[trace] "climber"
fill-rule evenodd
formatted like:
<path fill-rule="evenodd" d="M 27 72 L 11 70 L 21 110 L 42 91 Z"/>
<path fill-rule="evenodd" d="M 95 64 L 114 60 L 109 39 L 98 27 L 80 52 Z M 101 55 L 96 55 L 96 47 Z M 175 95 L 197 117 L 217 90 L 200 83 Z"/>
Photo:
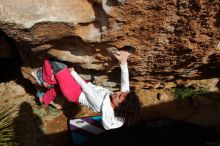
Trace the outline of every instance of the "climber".
<path fill-rule="evenodd" d="M 73 70 L 70 72 L 66 65 L 59 61 L 51 59 L 45 59 L 42 69 L 42 78 L 43 82 L 42 82 L 45 87 L 49 88 L 48 91 L 40 96 L 40 100 L 46 105 L 50 104 L 53 101 L 60 89 L 65 98 L 67 98 L 68 101 L 82 104 L 87 106 L 92 109 L 96 112 L 100 112 L 102 115 L 102 120 L 103 126 L 106 130 L 121 127 L 125 123 L 130 124 L 135 119 L 138 114 L 140 110 L 140 103 L 138 97 L 134 91 L 130 91 L 129 86 L 129 74 L 127 64 L 127 60 L 130 54 L 132 54 L 127 51 L 123 51 L 127 48 L 122 48 L 122 51 L 117 51 L 113 54 L 117 59 L 120 63 L 121 73 L 121 91 L 116 92 L 112 92 L 109 90 L 100 86 L 97 86 L 91 83 L 84 80 Z M 125 46 L 129 49 L 130 46 Z M 56 88 L 58 84 L 59 88 Z"/>

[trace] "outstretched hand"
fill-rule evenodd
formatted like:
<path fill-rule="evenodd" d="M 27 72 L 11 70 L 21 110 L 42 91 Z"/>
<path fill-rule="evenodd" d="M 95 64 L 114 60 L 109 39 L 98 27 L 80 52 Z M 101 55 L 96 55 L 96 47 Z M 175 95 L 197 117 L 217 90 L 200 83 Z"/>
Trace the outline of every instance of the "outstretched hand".
<path fill-rule="evenodd" d="M 127 62 L 128 57 L 132 54 L 126 51 L 118 51 L 113 54 L 118 60 L 119 60 L 120 64 L 126 64 Z"/>

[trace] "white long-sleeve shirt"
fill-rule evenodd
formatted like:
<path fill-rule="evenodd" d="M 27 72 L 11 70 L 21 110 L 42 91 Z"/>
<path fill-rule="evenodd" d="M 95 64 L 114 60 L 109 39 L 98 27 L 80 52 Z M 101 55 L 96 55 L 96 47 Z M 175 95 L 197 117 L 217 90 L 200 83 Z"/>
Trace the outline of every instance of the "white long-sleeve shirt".
<path fill-rule="evenodd" d="M 90 108 L 91 108 L 96 112 L 101 112 L 102 114 L 102 121 L 103 127 L 107 130 L 121 127 L 122 126 L 124 122 L 122 119 L 115 117 L 114 112 L 114 110 L 111 104 L 111 102 L 109 96 L 109 95 L 113 93 L 109 90 L 100 86 L 97 86 L 93 84 L 90 82 L 86 83 L 75 71 L 71 71 L 72 76 L 73 76 L 77 83 L 81 86 L 82 90 L 82 91 L 79 97 L 79 103 L 80 103 L 89 107 Z M 129 86 L 129 75 L 127 63 L 126 64 L 120 65 L 121 71 L 121 91 L 125 92 L 126 91 L 130 91 Z"/>

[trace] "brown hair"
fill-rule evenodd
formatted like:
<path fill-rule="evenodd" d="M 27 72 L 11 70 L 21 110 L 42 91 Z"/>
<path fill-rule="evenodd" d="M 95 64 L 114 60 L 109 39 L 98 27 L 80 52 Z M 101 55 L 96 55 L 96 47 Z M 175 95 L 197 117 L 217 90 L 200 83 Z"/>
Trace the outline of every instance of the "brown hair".
<path fill-rule="evenodd" d="M 114 109 L 115 115 L 115 116 L 120 118 L 124 120 L 127 124 L 129 124 L 133 123 L 135 119 L 136 119 L 140 112 L 141 105 L 138 97 L 134 91 L 131 91 L 125 98 L 125 100 L 119 104 L 119 106 Z"/>

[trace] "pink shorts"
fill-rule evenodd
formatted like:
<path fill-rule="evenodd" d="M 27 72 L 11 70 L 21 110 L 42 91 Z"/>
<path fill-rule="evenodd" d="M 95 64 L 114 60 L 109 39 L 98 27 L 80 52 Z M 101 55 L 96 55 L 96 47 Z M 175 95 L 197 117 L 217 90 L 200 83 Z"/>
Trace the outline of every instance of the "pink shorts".
<path fill-rule="evenodd" d="M 66 68 L 57 73 L 55 75 L 56 78 L 62 93 L 66 98 L 67 100 L 71 102 L 75 102 L 78 103 L 78 99 L 82 91 L 81 87 L 80 86 L 75 80 L 71 74 L 68 68 Z"/>

